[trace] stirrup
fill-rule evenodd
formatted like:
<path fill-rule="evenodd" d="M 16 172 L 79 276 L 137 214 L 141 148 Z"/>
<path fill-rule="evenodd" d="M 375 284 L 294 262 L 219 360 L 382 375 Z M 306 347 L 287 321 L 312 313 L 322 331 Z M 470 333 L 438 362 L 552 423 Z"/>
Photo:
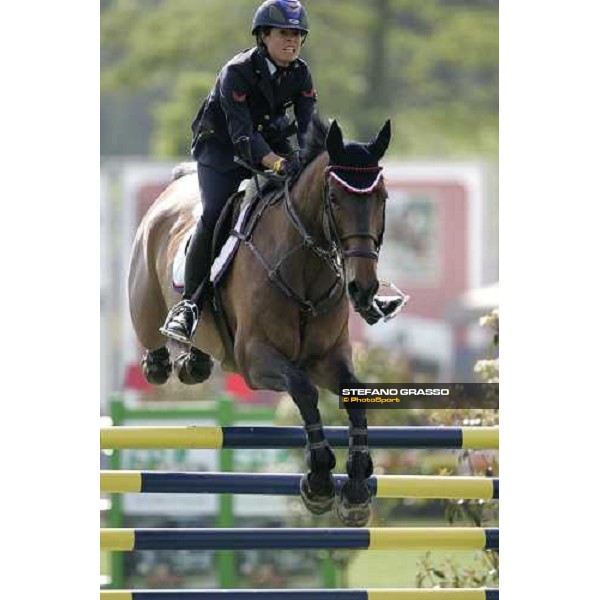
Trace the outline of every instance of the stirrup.
<path fill-rule="evenodd" d="M 199 310 L 196 304 L 184 298 L 172 307 L 163 326 L 158 330 L 165 336 L 185 344 L 190 344 L 194 335 L 199 322 L 200 315 Z M 185 327 L 185 335 L 172 329 L 172 323 L 178 315 L 188 310 L 192 319 L 191 325 L 189 325 L 186 317 L 183 327 Z"/>

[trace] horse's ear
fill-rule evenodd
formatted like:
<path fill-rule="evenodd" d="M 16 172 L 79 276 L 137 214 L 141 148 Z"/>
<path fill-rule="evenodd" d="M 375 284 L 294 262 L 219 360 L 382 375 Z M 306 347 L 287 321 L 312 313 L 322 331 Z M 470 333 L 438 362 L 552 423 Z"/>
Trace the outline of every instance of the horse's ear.
<path fill-rule="evenodd" d="M 368 148 L 372 156 L 378 161 L 383 157 L 389 145 L 391 138 L 391 121 L 388 119 L 378 134 L 376 139 L 369 144 Z"/>
<path fill-rule="evenodd" d="M 342 132 L 336 120 L 333 120 L 329 128 L 326 139 L 326 147 L 330 157 L 340 157 L 344 152 L 344 145 Z"/>

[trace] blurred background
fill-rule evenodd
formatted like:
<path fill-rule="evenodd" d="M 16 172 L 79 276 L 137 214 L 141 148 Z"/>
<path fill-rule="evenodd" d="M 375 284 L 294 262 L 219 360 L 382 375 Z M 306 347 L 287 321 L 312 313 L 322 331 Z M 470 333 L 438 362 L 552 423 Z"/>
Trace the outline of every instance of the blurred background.
<path fill-rule="evenodd" d="M 388 200 L 386 233 L 379 268 L 380 278 L 391 280 L 412 297 L 407 309 L 393 321 L 371 327 L 353 316 L 351 330 L 359 376 L 371 382 L 498 380 L 498 312 L 480 324 L 480 318 L 498 308 L 498 0 L 304 0 L 312 29 L 301 55 L 311 66 L 322 116 L 339 120 L 346 138 L 368 141 L 391 116 L 394 137 L 384 161 Z M 158 389 L 144 384 L 138 364 L 141 353 L 130 325 L 125 293 L 126 275 L 132 240 L 141 217 L 169 181 L 172 167 L 189 157 L 191 121 L 223 65 L 236 53 L 254 44 L 249 27 L 259 0 L 101 0 L 101 413 L 106 424 L 195 423 L 301 423 L 289 399 L 267 393 L 252 393 L 238 378 L 218 372 L 205 384 L 190 388 L 171 382 Z M 145 552 L 103 557 L 104 583 L 127 587 L 238 587 L 401 586 L 443 584 L 444 578 L 494 584 L 498 566 L 485 557 L 429 556 L 402 552 L 402 562 L 383 553 L 184 553 Z M 125 496 L 102 499 L 103 517 L 112 526 L 227 526 L 327 525 L 323 519 L 308 518 L 295 499 L 164 497 Z M 303 469 L 301 452 L 218 453 L 206 451 L 156 452 L 103 453 L 103 468 L 298 472 Z M 380 473 L 459 474 L 497 474 L 497 453 L 434 451 L 376 452 L 374 457 Z M 379 500 L 375 525 L 442 524 L 459 518 L 495 524 L 497 516 L 491 504 Z M 436 413 L 378 410 L 370 421 L 374 424 L 496 424 L 494 411 Z M 322 394 L 324 420 L 329 424 L 347 424 L 334 399 Z"/>

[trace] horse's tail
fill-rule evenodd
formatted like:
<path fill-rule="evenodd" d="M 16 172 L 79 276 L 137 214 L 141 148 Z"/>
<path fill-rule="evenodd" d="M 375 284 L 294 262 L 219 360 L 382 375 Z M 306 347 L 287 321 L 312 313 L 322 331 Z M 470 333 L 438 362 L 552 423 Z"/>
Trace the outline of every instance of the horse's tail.
<path fill-rule="evenodd" d="M 173 181 L 177 180 L 185 176 L 197 173 L 197 164 L 194 162 L 183 162 L 179 164 L 172 170 L 171 179 Z"/>

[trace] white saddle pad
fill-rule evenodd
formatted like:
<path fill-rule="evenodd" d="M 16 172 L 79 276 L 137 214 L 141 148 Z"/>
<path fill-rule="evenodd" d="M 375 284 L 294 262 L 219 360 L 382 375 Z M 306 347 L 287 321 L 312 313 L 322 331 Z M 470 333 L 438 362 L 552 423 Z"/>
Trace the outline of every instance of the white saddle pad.
<path fill-rule="evenodd" d="M 174 288 L 177 292 L 182 293 L 184 288 L 184 280 L 186 253 L 189 241 L 202 214 L 203 208 L 201 203 L 198 203 L 193 212 L 194 220 L 194 224 L 179 244 L 173 264 L 172 283 Z M 227 269 L 239 245 L 240 240 L 236 237 L 232 235 L 228 239 L 222 248 L 218 256 L 215 260 L 211 268 L 211 282 L 217 283 Z M 245 201 L 236 222 L 235 230 L 240 231 L 246 217 L 250 205 Z M 250 180 L 243 180 L 239 187 L 239 191 L 248 191 Z"/>

